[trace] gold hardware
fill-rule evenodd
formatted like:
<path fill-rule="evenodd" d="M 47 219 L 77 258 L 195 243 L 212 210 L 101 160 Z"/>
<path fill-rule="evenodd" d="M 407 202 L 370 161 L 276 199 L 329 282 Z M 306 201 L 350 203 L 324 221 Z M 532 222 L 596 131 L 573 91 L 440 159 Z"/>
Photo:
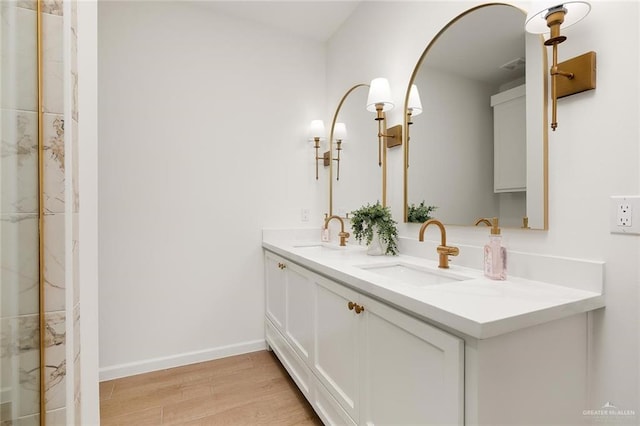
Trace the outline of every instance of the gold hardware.
<path fill-rule="evenodd" d="M 528 217 L 524 216 L 526 217 L 523 217 L 523 223 L 522 228 L 525 229 L 530 229 L 528 222 Z"/>
<path fill-rule="evenodd" d="M 330 166 L 331 162 L 330 153 L 331 152 L 327 151 L 323 154 L 323 165 L 326 167 Z"/>
<path fill-rule="evenodd" d="M 390 148 L 402 145 L 402 125 L 397 125 L 387 129 L 388 134 L 384 135 L 387 139 L 386 140 L 386 148 Z"/>
<path fill-rule="evenodd" d="M 336 180 L 339 181 L 340 173 L 340 153 L 342 149 L 342 144 L 345 140 L 347 136 L 346 125 L 345 123 L 336 123 L 334 118 L 334 122 L 332 123 L 331 136 L 331 143 L 335 139 L 337 155 L 336 158 L 332 158 L 330 154 L 325 160 L 329 162 L 335 161 L 337 167 Z"/>
<path fill-rule="evenodd" d="M 322 120 L 314 120 L 311 122 L 310 129 L 311 137 L 314 141 L 315 157 L 315 177 L 318 181 L 318 160 L 324 160 L 324 156 L 319 156 L 320 142 L 324 137 L 325 128 Z"/>
<path fill-rule="evenodd" d="M 356 303 L 349 301 L 347 306 L 349 310 L 355 310 L 355 313 L 358 314 L 362 313 L 365 310 L 363 306 L 359 305 Z"/>
<path fill-rule="evenodd" d="M 560 34 L 560 29 L 571 6 L 577 6 L 569 15 L 570 19 L 569 26 L 581 20 L 590 10 L 590 5 L 584 1 L 574 1 L 554 6 L 528 16 L 525 27 L 528 32 L 537 33 L 547 32 L 536 25 L 536 18 L 543 16 L 550 33 L 549 39 L 545 41 L 544 45 L 552 47 L 552 54 L 553 62 L 549 72 L 551 79 L 552 117 L 551 127 L 554 132 L 557 127 L 557 99 L 587 90 L 595 89 L 596 85 L 595 78 L 595 52 L 590 52 L 586 54 L 558 64 L 558 45 L 568 38 Z M 558 81 L 558 76 L 565 78 Z"/>
<path fill-rule="evenodd" d="M 342 140 L 338 139 L 336 141 L 336 146 L 337 156 L 335 160 L 336 162 L 337 167 L 336 180 L 339 180 L 340 172 L 340 151 L 342 150 L 341 146 L 342 144 Z"/>
<path fill-rule="evenodd" d="M 46 389 L 47 385 L 45 364 L 46 360 L 45 353 L 46 328 L 45 313 L 45 302 L 46 294 L 44 286 L 45 282 L 45 242 L 44 237 L 45 233 L 44 186 L 44 60 L 43 51 L 44 43 L 43 20 L 43 0 L 37 0 L 36 5 L 36 24 L 37 74 L 37 91 L 38 113 L 37 117 L 38 129 L 38 226 L 39 233 L 38 240 L 39 263 L 38 280 L 38 287 L 39 299 L 38 303 L 39 323 L 39 406 L 40 413 L 39 422 L 41 426 L 46 425 Z"/>
<path fill-rule="evenodd" d="M 440 229 L 441 235 L 441 245 L 437 247 L 437 252 L 439 255 L 439 263 L 438 267 L 445 269 L 449 268 L 449 256 L 457 256 L 459 253 L 459 249 L 456 247 L 446 245 L 446 231 L 444 226 L 441 221 L 435 219 L 431 219 L 424 222 L 421 227 L 419 233 L 419 240 L 420 242 L 424 241 L 424 234 L 427 227 L 432 224 L 436 225 Z"/>
<path fill-rule="evenodd" d="M 332 159 L 337 162 L 336 163 L 337 167 L 336 180 L 339 180 L 340 174 L 340 152 L 342 149 L 341 144 L 342 146 L 342 140 L 338 139 L 336 139 L 336 145 L 337 157 Z M 330 161 L 331 161 L 330 157 L 329 152 L 325 152 L 325 166 L 329 165 Z"/>
<path fill-rule="evenodd" d="M 332 219 L 336 219 L 340 222 L 341 230 L 338 235 L 340 239 L 340 246 L 346 246 L 346 241 L 350 234 L 344 231 L 344 223 L 343 219 L 336 215 L 333 215 L 325 219 L 324 225 L 324 229 L 327 229 L 329 223 Z"/>
<path fill-rule="evenodd" d="M 389 148 L 402 145 L 402 125 L 397 125 L 390 128 L 386 128 L 386 115 L 383 111 L 384 103 L 379 103 L 375 105 L 376 109 L 376 117 L 375 119 L 378 123 L 379 160 L 379 165 L 381 168 L 383 161 L 382 155 L 383 153 L 383 140 L 386 141 L 386 147 Z"/>
<path fill-rule="evenodd" d="M 476 226 L 482 223 L 486 224 L 486 225 L 491 227 L 491 234 L 494 235 L 499 235 L 501 232 L 499 226 L 499 219 L 496 217 L 494 217 L 490 219 L 488 218 L 482 218 L 477 220 L 475 224 Z"/>
<path fill-rule="evenodd" d="M 558 99 L 578 93 L 596 88 L 596 53 L 592 51 L 558 64 L 557 67 L 568 71 L 573 77 L 565 79 L 561 79 L 556 82 L 556 94 Z"/>
<path fill-rule="evenodd" d="M 488 219 L 484 218 L 480 218 L 475 222 L 475 226 L 477 226 L 481 223 L 483 223 L 490 227 L 492 226 L 491 222 Z"/>
<path fill-rule="evenodd" d="M 282 270 L 286 268 L 286 264 L 282 263 L 279 262 L 278 264 L 278 268 Z"/>
<path fill-rule="evenodd" d="M 314 137 L 315 158 L 316 162 L 315 169 L 315 177 L 317 181 L 318 179 L 318 160 L 324 160 L 324 157 L 319 156 L 320 141 L 320 137 Z"/>

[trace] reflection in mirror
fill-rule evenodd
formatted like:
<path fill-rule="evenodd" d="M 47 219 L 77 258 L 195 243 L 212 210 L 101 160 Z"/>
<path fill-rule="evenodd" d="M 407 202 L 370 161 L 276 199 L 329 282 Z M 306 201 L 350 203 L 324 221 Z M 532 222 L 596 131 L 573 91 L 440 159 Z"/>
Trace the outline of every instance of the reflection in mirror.
<path fill-rule="evenodd" d="M 330 134 L 332 143 L 332 159 L 330 183 L 330 200 L 329 215 L 336 214 L 343 217 L 348 213 L 357 209 L 368 203 L 374 203 L 383 199 L 383 169 L 386 165 L 378 166 L 378 155 L 377 125 L 366 108 L 369 84 L 358 84 L 347 91 L 340 102 L 334 115 Z M 346 138 L 342 130 L 338 123 L 343 123 L 346 128 Z M 341 137 L 339 152 L 337 141 Z M 338 164 L 338 154 L 340 159 Z"/>
<path fill-rule="evenodd" d="M 436 209 L 434 215 L 449 225 L 473 225 L 479 217 L 499 217 L 503 227 L 527 227 L 546 229 L 546 124 L 543 117 L 546 57 L 539 37 L 526 34 L 524 30 L 525 12 L 510 5 L 493 4 L 476 7 L 459 16 L 444 28 L 425 50 L 414 71 L 409 87 L 415 84 L 421 98 L 422 114 L 407 116 L 409 142 L 405 144 L 405 221 L 409 217 L 409 206 L 423 204 Z M 407 90 L 406 111 L 411 104 L 411 90 Z"/>

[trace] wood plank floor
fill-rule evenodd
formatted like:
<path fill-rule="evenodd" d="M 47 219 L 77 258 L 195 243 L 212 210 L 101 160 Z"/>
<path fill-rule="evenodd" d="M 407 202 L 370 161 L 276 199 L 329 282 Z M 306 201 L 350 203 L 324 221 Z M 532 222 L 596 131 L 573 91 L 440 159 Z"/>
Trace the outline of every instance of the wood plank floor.
<path fill-rule="evenodd" d="M 322 425 L 322 423 L 281 364 L 272 352 L 262 351 L 232 357 L 113 380 L 100 382 L 100 413 L 102 426 L 119 425 Z"/>

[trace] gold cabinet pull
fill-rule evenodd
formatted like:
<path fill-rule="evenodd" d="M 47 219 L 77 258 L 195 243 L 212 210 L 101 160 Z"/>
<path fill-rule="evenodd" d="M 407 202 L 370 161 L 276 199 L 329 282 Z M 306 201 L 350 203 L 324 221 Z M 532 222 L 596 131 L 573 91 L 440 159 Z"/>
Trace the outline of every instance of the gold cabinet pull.
<path fill-rule="evenodd" d="M 278 268 L 281 269 L 281 270 L 286 268 L 286 264 L 279 262 L 278 263 Z"/>
<path fill-rule="evenodd" d="M 351 310 L 355 310 L 356 314 L 359 314 L 364 311 L 364 307 L 355 303 L 350 301 L 349 303 L 348 301 L 348 309 Z"/>

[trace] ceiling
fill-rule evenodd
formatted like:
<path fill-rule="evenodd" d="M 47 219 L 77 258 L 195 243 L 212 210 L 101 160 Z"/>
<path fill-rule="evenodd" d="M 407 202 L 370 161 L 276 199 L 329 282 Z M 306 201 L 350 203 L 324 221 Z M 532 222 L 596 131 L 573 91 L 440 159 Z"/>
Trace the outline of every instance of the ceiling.
<path fill-rule="evenodd" d="M 213 10 L 234 17 L 273 27 L 279 29 L 296 36 L 303 37 L 323 42 L 329 39 L 363 0 L 340 0 L 336 1 L 328 0 L 323 1 L 303 0 L 275 1 L 269 0 L 248 1 L 240 0 L 230 1 L 204 0 L 198 4 Z"/>

